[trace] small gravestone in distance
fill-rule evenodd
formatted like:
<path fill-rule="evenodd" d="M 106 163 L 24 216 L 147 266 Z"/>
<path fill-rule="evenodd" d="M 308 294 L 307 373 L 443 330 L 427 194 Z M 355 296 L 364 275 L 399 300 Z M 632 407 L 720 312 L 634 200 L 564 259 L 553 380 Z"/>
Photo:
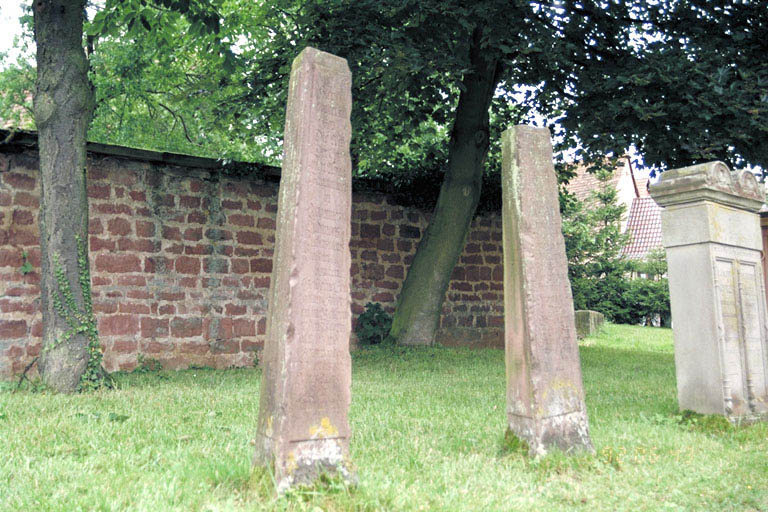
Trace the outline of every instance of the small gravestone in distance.
<path fill-rule="evenodd" d="M 347 416 L 350 400 L 351 366 L 349 343 L 351 331 L 350 302 L 351 163 L 349 149 L 350 138 L 351 76 L 345 59 L 307 47 L 294 61 L 290 77 L 284 141 L 284 155 L 278 203 L 276 242 L 268 308 L 267 338 L 262 359 L 263 366 L 255 463 L 274 469 L 278 493 L 298 484 L 310 484 L 322 473 L 338 474 L 349 480 L 348 446 L 350 433 Z"/>
<path fill-rule="evenodd" d="M 507 414 L 509 431 L 528 444 L 530 454 L 537 457 L 557 448 L 566 453 L 593 451 L 585 406 L 581 371 L 573 312 L 573 302 L 567 272 L 567 264 L 559 210 L 558 185 L 553 163 L 549 129 L 515 125 L 502 134 L 502 171 L 505 337 L 507 386 Z"/>
<path fill-rule="evenodd" d="M 675 347 L 675 359 L 679 407 L 701 413 L 723 415 L 734 421 L 748 421 L 768 418 L 768 331 L 762 260 L 764 256 L 758 212 L 764 204 L 764 189 L 749 171 L 731 172 L 723 162 L 711 162 L 665 172 L 658 183 L 649 187 L 652 196 L 662 208 L 662 234 L 668 262 L 668 275 Z"/>
<path fill-rule="evenodd" d="M 600 312 L 589 310 L 578 310 L 574 312 L 575 321 L 575 325 L 578 338 L 584 338 L 595 334 L 599 332 L 603 325 L 606 317 Z"/>

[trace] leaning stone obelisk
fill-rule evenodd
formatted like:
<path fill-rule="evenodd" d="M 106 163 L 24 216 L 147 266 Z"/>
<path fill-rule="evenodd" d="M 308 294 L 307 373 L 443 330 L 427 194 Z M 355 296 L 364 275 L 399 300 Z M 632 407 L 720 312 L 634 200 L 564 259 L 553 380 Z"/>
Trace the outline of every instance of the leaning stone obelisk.
<path fill-rule="evenodd" d="M 502 134 L 502 172 L 505 338 L 507 389 L 507 414 L 509 431 L 528 444 L 530 456 L 539 456 L 555 448 L 567 453 L 593 450 L 588 427 L 573 310 L 573 300 L 567 273 L 567 263 L 559 209 L 558 186 L 554 168 L 549 129 L 515 125 Z"/>
<path fill-rule="evenodd" d="M 675 359 L 679 407 L 701 413 L 723 415 L 734 421 L 768 420 L 768 326 L 762 262 L 764 256 L 758 212 L 765 203 L 763 185 L 748 171 L 732 172 L 720 161 L 663 172 L 660 181 L 649 188 L 652 196 L 662 208 L 662 234 L 668 262 L 668 274 L 675 346 Z"/>
<path fill-rule="evenodd" d="M 322 472 L 349 477 L 348 445 L 350 433 L 347 414 L 350 401 L 351 367 L 349 343 L 351 329 L 350 298 L 351 163 L 349 149 L 351 134 L 351 75 L 345 59 L 307 47 L 294 60 L 290 77 L 284 140 L 284 155 L 278 203 L 276 241 L 268 309 L 267 337 L 262 358 L 263 366 L 255 463 L 273 468 L 279 493 L 296 484 L 310 483 Z"/>

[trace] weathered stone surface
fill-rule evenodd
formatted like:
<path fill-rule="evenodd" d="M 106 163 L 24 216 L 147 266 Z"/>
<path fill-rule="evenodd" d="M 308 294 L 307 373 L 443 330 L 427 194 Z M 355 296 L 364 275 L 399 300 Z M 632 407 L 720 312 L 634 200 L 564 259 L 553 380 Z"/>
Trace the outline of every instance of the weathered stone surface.
<path fill-rule="evenodd" d="M 549 130 L 517 125 L 503 133 L 502 140 L 503 163 L 502 168 L 505 330 L 507 386 L 507 413 L 509 429 L 528 444 L 531 455 L 542 455 L 556 447 L 566 453 L 593 449 L 589 434 L 574 321 L 572 296 L 567 274 L 567 264 L 559 210 L 557 181 L 553 165 Z"/>
<path fill-rule="evenodd" d="M 578 339 L 579 338 L 583 338 L 597 333 L 602 327 L 606 317 L 600 312 L 589 310 L 578 310 L 574 312 L 575 324 Z"/>
<path fill-rule="evenodd" d="M 723 162 L 713 162 L 665 172 L 658 184 L 651 186 L 651 195 L 662 207 L 662 233 L 667 256 L 671 306 L 675 341 L 675 357 L 679 407 L 702 413 L 724 415 L 734 420 L 748 420 L 765 416 L 768 411 L 768 338 L 766 328 L 766 301 L 761 257 L 763 248 L 758 210 L 763 206 L 763 189 L 753 175 L 747 171 L 731 172 Z"/>
<path fill-rule="evenodd" d="M 349 429 L 347 415 L 350 399 L 351 368 L 349 342 L 351 332 L 350 305 L 350 259 L 351 165 L 349 152 L 351 97 L 351 75 L 344 59 L 307 47 L 294 61 L 290 79 L 285 131 L 283 167 L 278 204 L 275 253 L 273 262 L 259 414 L 256 463 L 273 467 L 279 492 L 293 485 L 312 482 L 320 472 L 337 472 L 349 478 L 348 455 Z"/>

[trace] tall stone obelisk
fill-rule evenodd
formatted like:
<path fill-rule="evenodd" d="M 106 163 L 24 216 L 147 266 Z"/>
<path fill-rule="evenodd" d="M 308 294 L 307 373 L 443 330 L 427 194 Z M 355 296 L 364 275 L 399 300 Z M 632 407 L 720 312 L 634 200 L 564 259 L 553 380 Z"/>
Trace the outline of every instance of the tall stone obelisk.
<path fill-rule="evenodd" d="M 283 164 L 278 203 L 276 241 L 268 309 L 267 337 L 262 358 L 263 367 L 255 463 L 274 468 L 278 492 L 297 484 L 310 483 L 322 472 L 337 473 L 349 478 L 348 446 L 350 433 L 347 416 L 350 399 L 351 369 L 349 342 L 351 329 L 350 298 L 351 163 L 349 149 L 351 134 L 351 76 L 345 59 L 307 47 L 292 63 L 285 127 Z"/>
<path fill-rule="evenodd" d="M 572 294 L 567 272 L 567 263 L 559 209 L 558 186 L 554 168 L 549 129 L 515 125 L 502 134 L 502 173 L 505 336 L 507 391 L 507 413 L 509 430 L 527 443 L 531 455 L 543 455 L 555 447 L 566 453 L 593 450 L 588 427 L 575 325 Z"/>

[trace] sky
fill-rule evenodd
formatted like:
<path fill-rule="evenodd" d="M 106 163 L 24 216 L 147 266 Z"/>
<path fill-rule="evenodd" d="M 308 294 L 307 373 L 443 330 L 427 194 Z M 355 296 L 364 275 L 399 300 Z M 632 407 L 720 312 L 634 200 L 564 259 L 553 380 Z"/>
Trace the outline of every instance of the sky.
<path fill-rule="evenodd" d="M 26 0 L 0 0 L 0 53 L 11 52 L 10 57 L 14 57 L 18 54 L 12 51 L 14 38 L 21 34 L 21 27 L 19 22 L 19 18 L 22 14 L 22 5 L 26 4 Z"/>

